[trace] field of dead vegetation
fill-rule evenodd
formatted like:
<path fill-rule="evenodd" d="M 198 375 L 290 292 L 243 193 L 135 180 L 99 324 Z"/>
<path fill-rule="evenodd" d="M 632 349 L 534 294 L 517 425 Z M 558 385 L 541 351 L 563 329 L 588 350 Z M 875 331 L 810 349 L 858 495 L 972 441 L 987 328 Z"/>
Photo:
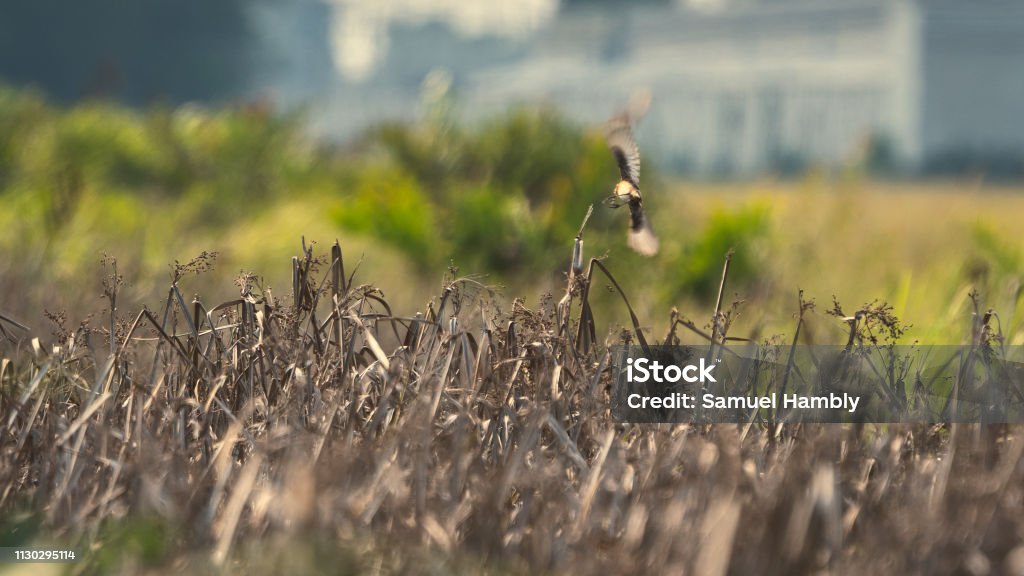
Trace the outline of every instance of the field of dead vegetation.
<path fill-rule="evenodd" d="M 685 334 L 724 342 L 734 313 L 726 298 L 696 322 L 665 314 L 646 335 L 638 323 L 610 333 L 588 305 L 591 286 L 618 285 L 613 266 L 579 258 L 561 294 L 533 309 L 498 298 L 472 277 L 447 276 L 442 290 L 420 311 L 393 309 L 374 287 L 354 281 L 352 268 L 337 245 L 323 254 L 305 246 L 291 262 L 292 289 L 273 293 L 245 273 L 235 281 L 236 298 L 217 304 L 186 296 L 188 285 L 210 266 L 210 253 L 174 266 L 161 306 L 118 314 L 121 280 L 114 260 L 105 261 L 105 310 L 78 327 L 54 317 L 55 335 L 40 336 L 0 316 L 0 546 L 66 546 L 82 553 L 77 564 L 47 566 L 57 573 L 417 573 L 691 573 L 695 574 L 894 573 L 1018 574 L 1024 572 L 1024 441 L 1018 427 L 963 425 L 786 425 L 758 420 L 751 425 L 624 425 L 609 416 L 609 346 L 618 342 L 675 342 Z M 979 313 L 966 321 L 992 340 L 1003 336 Z M 895 322 L 886 306 L 865 313 L 879 322 Z M 810 302 L 794 305 L 794 333 Z M 618 305 L 632 316 L 628 294 L 619 292 Z"/>

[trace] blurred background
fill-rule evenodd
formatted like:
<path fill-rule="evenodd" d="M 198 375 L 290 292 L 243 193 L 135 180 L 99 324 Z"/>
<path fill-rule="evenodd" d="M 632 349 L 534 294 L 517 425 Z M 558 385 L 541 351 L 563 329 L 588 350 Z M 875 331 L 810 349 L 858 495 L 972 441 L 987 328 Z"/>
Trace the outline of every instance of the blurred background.
<path fill-rule="evenodd" d="M 100 306 L 101 256 L 114 256 L 127 283 L 126 302 L 155 306 L 166 290 L 171 264 L 210 250 L 220 253 L 215 271 L 183 282 L 210 304 L 233 297 L 232 277 L 250 270 L 283 295 L 289 290 L 289 261 L 304 237 L 324 250 L 339 237 L 350 269 L 359 261 L 357 280 L 376 284 L 402 309 L 422 309 L 451 265 L 534 305 L 562 289 L 575 232 L 589 204 L 596 204 L 586 243 L 588 256 L 604 256 L 647 325 L 661 338 L 672 305 L 696 319 L 709 315 L 726 250 L 736 248 L 729 290 L 745 301 L 737 330 L 759 338 L 791 330 L 800 288 L 827 310 L 834 296 L 850 309 L 880 298 L 912 325 L 910 336 L 943 344 L 960 341 L 973 288 L 998 311 L 1017 344 L 1024 244 L 1019 233 L 1024 205 L 1024 4 L 1010 0 L 646 0 L 624 3 L 595 0 L 524 0 L 516 3 L 478 0 L 89 0 L 72 3 L 38 0 L 8 4 L 0 17 L 0 309 L 37 328 L 48 325 L 42 311 L 66 310 L 75 323 Z M 626 213 L 601 206 L 618 176 L 599 129 L 603 120 L 648 95 L 652 103 L 636 130 L 644 158 L 642 187 L 663 249 L 653 261 L 634 255 L 625 246 Z M 627 318 L 607 294 L 607 325 Z M 828 341 L 834 323 L 823 319 L 820 338 Z"/>

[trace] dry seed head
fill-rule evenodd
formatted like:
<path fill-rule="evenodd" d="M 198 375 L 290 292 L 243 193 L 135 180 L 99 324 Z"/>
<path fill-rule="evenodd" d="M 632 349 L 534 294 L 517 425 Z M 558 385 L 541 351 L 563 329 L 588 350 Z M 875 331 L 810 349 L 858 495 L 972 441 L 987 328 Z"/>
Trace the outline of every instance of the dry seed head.
<path fill-rule="evenodd" d="M 583 238 L 577 237 L 574 242 L 572 257 L 572 269 L 575 274 L 579 274 L 582 272 L 583 250 Z"/>

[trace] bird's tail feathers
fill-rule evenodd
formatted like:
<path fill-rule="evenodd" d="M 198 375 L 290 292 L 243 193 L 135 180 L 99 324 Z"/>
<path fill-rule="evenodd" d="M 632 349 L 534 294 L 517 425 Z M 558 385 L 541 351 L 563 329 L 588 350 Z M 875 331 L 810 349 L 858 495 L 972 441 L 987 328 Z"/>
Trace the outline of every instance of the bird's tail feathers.
<path fill-rule="evenodd" d="M 640 206 L 631 207 L 631 218 L 630 227 L 628 235 L 628 245 L 633 249 L 639 253 L 646 256 L 653 256 L 659 251 L 659 242 L 653 231 L 649 220 L 643 210 Z"/>

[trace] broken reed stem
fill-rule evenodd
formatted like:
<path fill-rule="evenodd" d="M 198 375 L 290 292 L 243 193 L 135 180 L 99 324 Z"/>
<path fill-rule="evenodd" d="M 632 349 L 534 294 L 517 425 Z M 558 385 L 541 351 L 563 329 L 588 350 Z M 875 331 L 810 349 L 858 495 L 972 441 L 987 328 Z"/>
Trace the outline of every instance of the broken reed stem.
<path fill-rule="evenodd" d="M 724 335 L 720 333 L 720 328 L 721 322 L 720 317 L 722 304 L 730 266 L 734 251 L 730 248 L 725 256 L 720 284 L 718 289 L 712 324 L 711 343 L 712 349 Z"/>

